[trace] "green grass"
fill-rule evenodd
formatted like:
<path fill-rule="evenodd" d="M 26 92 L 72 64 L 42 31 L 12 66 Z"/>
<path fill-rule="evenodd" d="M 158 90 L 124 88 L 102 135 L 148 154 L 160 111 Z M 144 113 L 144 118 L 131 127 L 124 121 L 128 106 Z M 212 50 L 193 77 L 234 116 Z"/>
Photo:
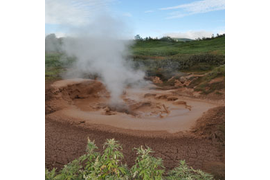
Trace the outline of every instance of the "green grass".
<path fill-rule="evenodd" d="M 219 37 L 208 40 L 194 41 L 183 42 L 167 41 L 137 41 L 133 47 L 132 46 L 132 51 L 135 56 L 145 56 L 143 55 L 152 56 L 157 56 L 164 57 L 173 56 L 177 56 L 185 54 L 191 54 L 210 53 L 222 55 L 225 55 L 225 36 L 221 36 L 223 37 Z"/>
<path fill-rule="evenodd" d="M 169 74 L 165 72 L 164 76 L 170 76 L 178 72 L 208 72 L 221 65 L 225 65 L 225 36 L 205 40 L 185 42 L 165 41 L 158 40 L 146 41 L 138 41 L 133 45 L 131 49 L 133 53 L 133 59 L 135 63 L 135 66 L 142 67 L 149 74 L 153 75 L 157 75 L 162 71 L 169 71 Z"/>

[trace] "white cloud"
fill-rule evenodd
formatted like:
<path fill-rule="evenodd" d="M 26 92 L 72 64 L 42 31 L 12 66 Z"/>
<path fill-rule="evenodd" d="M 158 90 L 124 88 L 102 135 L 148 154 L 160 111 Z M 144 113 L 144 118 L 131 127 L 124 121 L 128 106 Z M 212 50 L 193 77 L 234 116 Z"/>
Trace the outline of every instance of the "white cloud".
<path fill-rule="evenodd" d="M 166 18 L 169 19 L 180 18 L 182 17 L 194 14 L 205 13 L 213 11 L 221 10 L 225 9 L 225 0 L 204 0 L 200 1 L 196 1 L 191 3 L 185 4 L 180 5 L 171 7 L 162 8 L 159 10 L 179 10 L 181 11 L 176 11 L 172 13 L 170 13 L 170 16 Z"/>
<path fill-rule="evenodd" d="M 214 33 L 210 31 L 189 31 L 185 32 L 177 32 L 165 33 L 164 36 L 169 36 L 175 38 L 186 38 L 193 39 L 205 37 L 211 37 Z"/>
<path fill-rule="evenodd" d="M 75 0 L 77 1 L 71 0 L 45 0 L 45 23 L 48 24 L 59 24 L 74 25 L 78 25 L 89 22 L 94 14 L 99 12 L 102 10 L 106 9 L 106 8 L 108 4 L 114 0 Z"/>

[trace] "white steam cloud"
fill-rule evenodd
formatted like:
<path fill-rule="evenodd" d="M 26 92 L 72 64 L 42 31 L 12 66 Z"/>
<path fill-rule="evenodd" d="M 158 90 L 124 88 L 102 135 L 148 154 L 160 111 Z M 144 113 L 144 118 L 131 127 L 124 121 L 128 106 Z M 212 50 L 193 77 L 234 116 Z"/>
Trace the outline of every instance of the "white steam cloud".
<path fill-rule="evenodd" d="M 94 22 L 89 25 L 74 29 L 71 31 L 74 38 L 65 38 L 63 42 L 62 49 L 67 55 L 76 57 L 76 61 L 72 69 L 75 69 L 76 74 L 72 73 L 73 77 L 79 77 L 85 73 L 98 74 L 104 84 L 110 93 L 111 97 L 111 103 L 120 103 L 121 99 L 120 97 L 127 85 L 136 83 L 143 82 L 144 74 L 142 71 L 134 70 L 130 64 L 126 60 L 128 53 L 128 49 L 131 42 L 124 39 L 126 34 L 126 28 L 123 22 L 108 15 L 101 15 L 96 18 Z"/>

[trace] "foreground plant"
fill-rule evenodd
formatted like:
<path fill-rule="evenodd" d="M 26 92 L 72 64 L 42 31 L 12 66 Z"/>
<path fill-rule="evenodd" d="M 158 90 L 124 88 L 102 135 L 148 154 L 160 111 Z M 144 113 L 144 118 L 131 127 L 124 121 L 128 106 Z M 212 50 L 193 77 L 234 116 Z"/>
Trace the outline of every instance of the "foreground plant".
<path fill-rule="evenodd" d="M 129 173 L 127 166 L 122 164 L 121 161 L 124 157 L 121 151 L 119 151 L 123 149 L 122 148 L 114 139 L 111 139 L 106 141 L 103 147 L 104 151 L 104 152 L 102 156 L 100 156 L 100 154 L 94 152 L 93 150 L 98 148 L 94 145 L 94 143 L 89 140 L 87 141 L 92 144 L 87 146 L 90 147 L 90 150 L 86 156 L 87 157 L 82 159 L 85 160 L 89 160 L 85 163 L 87 164 L 84 172 L 84 179 L 88 180 L 97 179 L 128 179 Z M 95 155 L 90 155 L 93 154 Z"/>
<path fill-rule="evenodd" d="M 184 160 L 182 160 L 181 162 L 180 160 L 180 165 L 169 172 L 168 180 L 194 180 L 212 180 L 213 178 L 213 176 L 200 170 L 196 170 L 191 167 L 190 167 L 186 164 Z"/>
<path fill-rule="evenodd" d="M 103 147 L 104 151 L 102 155 L 96 151 L 98 148 L 93 141 L 88 140 L 86 154 L 64 166 L 64 168 L 57 173 L 55 168 L 50 171 L 46 169 L 45 174 L 45 180 L 103 180 L 128 180 L 132 179 L 137 180 L 160 180 L 164 179 L 173 180 L 212 180 L 213 176 L 209 174 L 205 173 L 200 170 L 195 170 L 185 164 L 185 161 L 181 161 L 179 167 L 177 167 L 168 173 L 168 176 L 164 176 L 165 169 L 161 158 L 156 158 L 150 155 L 153 151 L 149 147 L 145 148 L 141 147 L 136 149 L 138 155 L 136 159 L 135 164 L 130 170 L 127 166 L 121 162 L 124 158 L 122 151 L 121 153 L 122 147 L 118 142 L 113 139 L 110 139 L 105 142 Z"/>
<path fill-rule="evenodd" d="M 138 157 L 136 159 L 136 164 L 131 168 L 132 178 L 137 179 L 150 179 L 161 180 L 163 176 L 164 171 L 164 167 L 161 158 L 157 158 L 153 157 L 150 155 L 149 154 L 153 152 L 149 147 L 146 149 L 144 149 L 141 145 L 141 147 L 136 149 Z"/>

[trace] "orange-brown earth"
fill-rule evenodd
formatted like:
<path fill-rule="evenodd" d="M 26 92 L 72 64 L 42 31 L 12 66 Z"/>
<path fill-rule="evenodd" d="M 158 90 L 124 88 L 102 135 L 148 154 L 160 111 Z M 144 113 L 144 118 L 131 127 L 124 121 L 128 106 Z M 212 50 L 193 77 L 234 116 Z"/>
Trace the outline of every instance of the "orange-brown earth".
<path fill-rule="evenodd" d="M 93 80 L 77 79 L 71 80 L 62 80 L 46 84 L 46 168 L 56 167 L 60 168 L 65 164 L 85 153 L 85 149 L 87 141 L 87 137 L 95 141 L 101 152 L 102 146 L 106 139 L 114 138 L 122 144 L 126 163 L 130 166 L 134 165 L 136 154 L 132 149 L 141 145 L 150 147 L 155 151 L 154 156 L 161 157 L 164 161 L 165 167 L 171 169 L 178 165 L 180 160 L 185 160 L 191 167 L 202 169 L 222 178 L 224 174 L 225 153 L 224 149 L 225 145 L 225 139 L 223 130 L 225 122 L 225 114 L 224 99 L 217 100 L 203 99 L 196 98 L 196 93 L 189 89 L 184 88 L 169 90 L 157 90 L 154 85 L 138 89 L 127 88 L 121 97 L 122 102 L 118 104 L 110 104 L 110 96 L 101 82 Z"/>

